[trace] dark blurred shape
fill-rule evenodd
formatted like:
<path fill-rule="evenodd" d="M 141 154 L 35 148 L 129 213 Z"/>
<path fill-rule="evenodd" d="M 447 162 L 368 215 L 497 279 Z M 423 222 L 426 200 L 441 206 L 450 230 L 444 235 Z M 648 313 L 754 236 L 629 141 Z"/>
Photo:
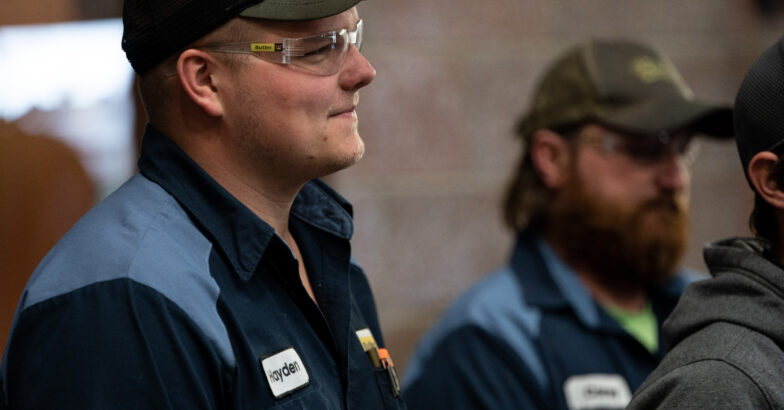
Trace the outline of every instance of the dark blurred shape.
<path fill-rule="evenodd" d="M 755 0 L 759 11 L 765 17 L 770 15 L 784 12 L 784 1 L 780 0 Z"/>
<path fill-rule="evenodd" d="M 123 2 L 122 0 L 79 0 L 78 5 L 81 19 L 94 19 L 117 18 L 121 17 Z"/>
<path fill-rule="evenodd" d="M 134 159 L 139 157 L 141 150 L 141 142 L 145 127 L 148 121 L 148 119 L 138 88 L 138 77 L 134 76 L 133 86 L 131 91 L 133 96 L 135 120 L 134 125 Z"/>
<path fill-rule="evenodd" d="M 63 143 L 48 137 L 26 135 L 15 126 L 0 121 L 0 228 L 0 319 L 0 352 L 4 349 L 14 312 L 22 291 L 30 275 L 47 252 L 62 236 L 94 203 L 94 187 L 75 152 Z"/>

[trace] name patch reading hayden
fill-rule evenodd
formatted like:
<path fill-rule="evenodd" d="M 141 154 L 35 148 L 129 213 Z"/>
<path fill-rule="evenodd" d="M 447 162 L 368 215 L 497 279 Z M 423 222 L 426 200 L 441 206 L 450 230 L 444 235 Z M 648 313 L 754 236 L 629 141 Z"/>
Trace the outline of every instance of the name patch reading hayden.
<path fill-rule="evenodd" d="M 262 368 L 266 376 L 271 391 L 275 398 L 279 398 L 305 387 L 309 384 L 309 375 L 302 360 L 292 346 L 260 360 Z"/>

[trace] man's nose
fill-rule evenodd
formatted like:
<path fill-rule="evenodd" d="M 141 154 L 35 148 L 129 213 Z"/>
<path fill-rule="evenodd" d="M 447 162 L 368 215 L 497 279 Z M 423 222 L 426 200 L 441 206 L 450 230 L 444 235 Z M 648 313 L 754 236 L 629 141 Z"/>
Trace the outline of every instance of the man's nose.
<path fill-rule="evenodd" d="M 347 52 L 346 60 L 340 74 L 340 84 L 342 88 L 346 90 L 355 91 L 371 83 L 376 75 L 376 71 L 365 56 L 352 44 Z"/>
<path fill-rule="evenodd" d="M 676 192 L 681 192 L 687 189 L 690 181 L 690 176 L 685 159 L 682 155 L 676 152 L 670 152 L 658 161 L 656 165 L 656 182 L 659 187 L 666 190 L 670 190 Z"/>

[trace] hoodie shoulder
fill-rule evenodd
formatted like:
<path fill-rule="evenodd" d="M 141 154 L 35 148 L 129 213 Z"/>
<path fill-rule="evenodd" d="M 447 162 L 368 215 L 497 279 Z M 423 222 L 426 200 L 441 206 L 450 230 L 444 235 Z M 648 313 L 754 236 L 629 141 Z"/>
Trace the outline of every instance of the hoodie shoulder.
<path fill-rule="evenodd" d="M 777 385 L 777 376 L 784 367 L 784 354 L 771 339 L 762 334 L 737 324 L 717 322 L 687 337 L 671 350 L 659 366 L 646 380 L 637 392 L 628 408 L 635 409 L 659 407 L 666 408 L 780 408 L 784 405 L 784 393 Z"/>

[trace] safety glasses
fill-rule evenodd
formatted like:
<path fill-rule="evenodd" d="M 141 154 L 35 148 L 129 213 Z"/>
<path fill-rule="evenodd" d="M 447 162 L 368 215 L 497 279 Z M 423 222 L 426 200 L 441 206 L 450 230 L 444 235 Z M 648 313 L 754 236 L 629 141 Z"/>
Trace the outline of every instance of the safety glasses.
<path fill-rule="evenodd" d="M 249 54 L 266 61 L 281 64 L 288 64 L 298 67 L 314 74 L 327 76 L 337 73 L 345 60 L 349 45 L 353 45 L 360 51 L 362 43 L 363 23 L 360 19 L 352 32 L 346 29 L 335 30 L 300 38 L 284 38 L 276 42 L 213 43 L 198 47 L 203 50 L 219 52 Z"/>
<path fill-rule="evenodd" d="M 641 164 L 648 165 L 656 164 L 671 155 L 675 155 L 684 160 L 686 164 L 690 164 L 696 159 L 698 144 L 692 141 L 692 134 L 683 132 L 673 135 L 662 131 L 656 136 L 630 135 L 624 135 L 608 130 L 594 134 L 580 134 L 580 141 L 596 146 L 604 152 L 624 155 Z"/>

